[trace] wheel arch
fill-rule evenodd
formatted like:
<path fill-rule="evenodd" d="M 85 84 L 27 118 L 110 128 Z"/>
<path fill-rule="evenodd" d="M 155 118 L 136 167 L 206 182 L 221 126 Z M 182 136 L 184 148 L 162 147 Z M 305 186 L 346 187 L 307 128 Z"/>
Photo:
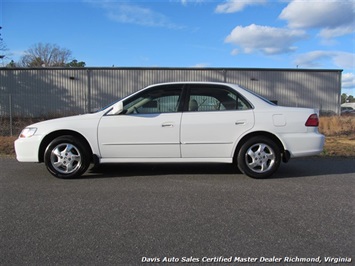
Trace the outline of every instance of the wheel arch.
<path fill-rule="evenodd" d="M 75 131 L 71 130 L 59 130 L 52 132 L 45 136 L 41 142 L 39 149 L 39 155 L 38 153 L 39 162 L 44 162 L 44 154 L 46 149 L 50 142 L 51 142 L 56 138 L 61 136 L 68 135 L 72 136 L 80 140 L 83 144 L 87 146 L 88 150 L 89 152 L 90 150 L 90 154 L 93 154 L 92 148 L 86 138 L 81 134 Z"/>
<path fill-rule="evenodd" d="M 261 136 L 266 137 L 275 142 L 279 148 L 282 156 L 282 160 L 285 162 L 289 161 L 290 155 L 289 151 L 286 150 L 283 144 L 279 138 L 274 134 L 266 131 L 253 131 L 255 132 L 251 132 L 241 138 L 238 143 L 235 149 L 233 158 L 235 160 L 242 145 L 248 140 L 253 137 L 257 136 Z"/>

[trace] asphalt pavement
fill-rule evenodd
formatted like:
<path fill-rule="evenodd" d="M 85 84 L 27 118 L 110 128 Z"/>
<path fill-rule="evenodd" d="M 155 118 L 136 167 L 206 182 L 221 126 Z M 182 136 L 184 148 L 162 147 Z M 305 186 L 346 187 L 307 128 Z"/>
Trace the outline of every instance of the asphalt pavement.
<path fill-rule="evenodd" d="M 77 179 L 67 180 L 56 179 L 47 172 L 43 164 L 19 163 L 14 159 L 0 158 L 1 206 L 0 265 L 118 265 L 165 264 L 176 265 L 197 263 L 210 265 L 269 264 L 334 264 L 342 259 L 352 264 L 355 258 L 354 232 L 355 160 L 350 158 L 315 158 L 296 159 L 284 164 L 272 178 L 261 180 L 252 179 L 243 175 L 232 165 L 216 164 L 190 164 L 186 165 L 166 164 L 124 164 L 106 165 Z"/>

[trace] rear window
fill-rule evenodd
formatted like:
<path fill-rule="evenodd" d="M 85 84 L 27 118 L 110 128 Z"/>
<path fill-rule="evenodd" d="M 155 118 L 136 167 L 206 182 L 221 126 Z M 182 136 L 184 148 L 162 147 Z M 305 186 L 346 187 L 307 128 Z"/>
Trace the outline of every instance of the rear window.
<path fill-rule="evenodd" d="M 243 87 L 244 90 L 252 94 L 263 101 L 271 105 L 275 106 L 277 105 L 273 102 L 254 92 L 248 89 L 246 89 Z"/>

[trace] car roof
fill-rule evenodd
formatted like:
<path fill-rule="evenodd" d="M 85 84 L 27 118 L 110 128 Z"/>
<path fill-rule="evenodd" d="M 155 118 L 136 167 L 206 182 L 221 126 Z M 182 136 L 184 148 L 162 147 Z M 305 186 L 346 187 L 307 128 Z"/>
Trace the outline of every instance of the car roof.
<path fill-rule="evenodd" d="M 206 81 L 178 81 L 176 82 L 167 82 L 152 84 L 147 87 L 149 87 L 153 86 L 166 85 L 183 84 L 198 84 L 215 85 L 223 85 L 232 86 L 232 87 L 236 86 L 240 88 L 240 86 L 238 84 L 222 82 Z"/>

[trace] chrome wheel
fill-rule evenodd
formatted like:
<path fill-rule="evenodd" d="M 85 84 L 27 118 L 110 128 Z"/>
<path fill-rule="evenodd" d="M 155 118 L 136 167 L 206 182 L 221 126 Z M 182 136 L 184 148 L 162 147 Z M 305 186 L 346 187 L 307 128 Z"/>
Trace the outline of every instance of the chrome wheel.
<path fill-rule="evenodd" d="M 246 164 L 250 170 L 251 170 L 258 173 L 263 173 L 269 171 L 274 166 L 276 157 L 274 152 L 272 148 L 268 145 L 263 143 L 257 143 L 253 145 L 247 150 L 247 151 L 245 155 L 245 160 Z"/>
<path fill-rule="evenodd" d="M 75 172 L 76 171 L 81 167 L 82 163 L 82 157 L 78 148 L 72 144 L 68 143 L 60 143 L 52 149 L 50 157 L 50 162 L 54 169 L 55 170 L 60 173 L 66 174 L 70 174 Z"/>
<path fill-rule="evenodd" d="M 254 178 L 265 178 L 269 177 L 279 168 L 281 160 L 281 148 L 277 145 L 275 141 L 268 138 L 264 136 L 254 136 L 249 139 L 242 144 L 236 158 L 238 166 L 242 173 Z"/>
<path fill-rule="evenodd" d="M 91 160 L 92 153 L 90 147 L 85 139 L 81 139 L 72 135 L 64 135 L 56 138 L 51 141 L 48 145 L 44 153 L 44 161 L 46 165 L 48 171 L 54 176 L 60 178 L 75 178 L 81 176 L 88 168 L 90 164 Z"/>

